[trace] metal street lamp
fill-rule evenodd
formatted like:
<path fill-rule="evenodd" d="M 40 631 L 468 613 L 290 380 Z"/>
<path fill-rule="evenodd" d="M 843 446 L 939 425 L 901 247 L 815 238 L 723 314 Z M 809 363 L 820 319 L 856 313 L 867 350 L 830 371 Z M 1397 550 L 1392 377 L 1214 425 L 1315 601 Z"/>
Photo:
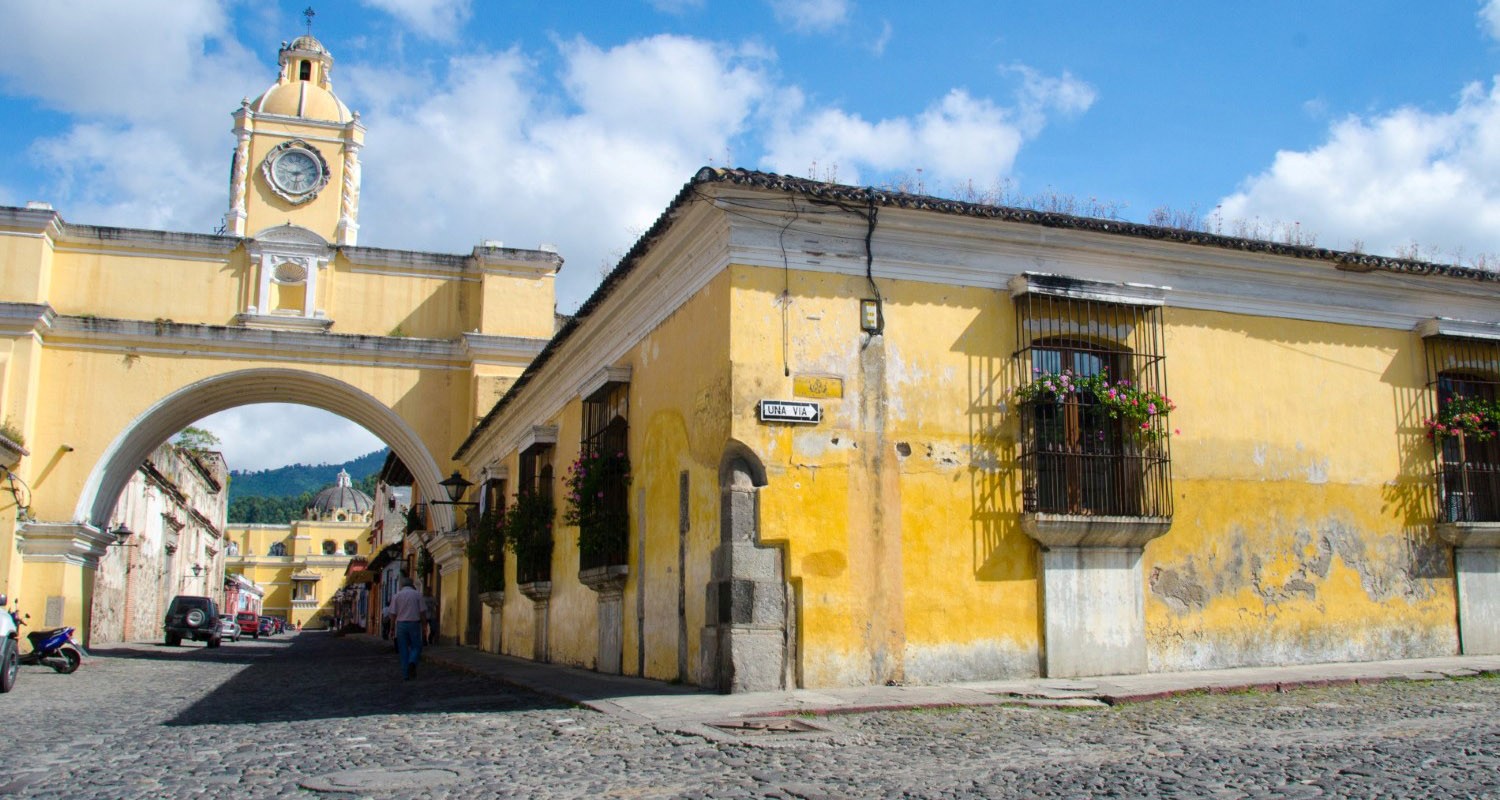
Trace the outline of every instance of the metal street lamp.
<path fill-rule="evenodd" d="M 462 477 L 456 469 L 449 478 L 438 484 L 443 487 L 449 499 L 448 501 L 435 500 L 429 501 L 435 504 L 462 506 L 477 506 L 479 503 L 467 502 L 462 502 L 462 498 L 466 492 L 473 484 Z"/>
<path fill-rule="evenodd" d="M 203 571 L 203 567 L 199 564 L 194 564 L 191 569 L 195 577 L 200 577 Z"/>

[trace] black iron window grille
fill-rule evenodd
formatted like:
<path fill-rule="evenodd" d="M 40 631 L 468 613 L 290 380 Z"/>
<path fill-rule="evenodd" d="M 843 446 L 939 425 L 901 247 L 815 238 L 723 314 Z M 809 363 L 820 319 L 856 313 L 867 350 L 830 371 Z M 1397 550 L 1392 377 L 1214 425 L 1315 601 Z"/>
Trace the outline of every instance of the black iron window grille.
<path fill-rule="evenodd" d="M 519 480 L 515 514 L 506 518 L 522 529 L 517 534 L 525 540 L 516 552 L 517 583 L 550 582 L 553 535 L 551 513 L 553 497 L 553 467 L 551 461 L 553 449 L 550 444 L 537 444 L 524 450 L 519 457 Z"/>
<path fill-rule="evenodd" d="M 1160 305 L 1138 305 L 1072 296 L 1029 292 L 1017 296 L 1017 340 L 1019 440 L 1023 511 L 1036 513 L 1138 517 L 1171 517 L 1172 511 L 1169 411 Z"/>
<path fill-rule="evenodd" d="M 1439 522 L 1500 522 L 1500 434 L 1500 342 L 1452 337 L 1437 337 L 1426 339 L 1429 397 L 1435 404 L 1425 423 L 1432 440 L 1436 463 L 1437 514 Z"/>
<path fill-rule="evenodd" d="M 628 383 L 613 381 L 606 384 L 584 400 L 582 407 L 583 423 L 579 460 L 573 466 L 568 479 L 568 503 L 573 522 L 579 525 L 580 569 L 586 569 L 627 564 L 628 554 L 628 483 L 629 479 L 628 434 Z"/>

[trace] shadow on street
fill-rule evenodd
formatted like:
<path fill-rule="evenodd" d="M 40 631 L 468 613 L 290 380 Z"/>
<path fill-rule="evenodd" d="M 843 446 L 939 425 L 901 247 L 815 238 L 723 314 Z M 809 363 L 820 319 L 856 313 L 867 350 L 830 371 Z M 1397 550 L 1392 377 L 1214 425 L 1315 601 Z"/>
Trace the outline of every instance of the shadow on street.
<path fill-rule="evenodd" d="M 188 643 L 176 648 L 143 643 L 112 646 L 91 655 L 103 659 L 155 660 L 246 664 L 238 673 L 197 700 L 165 724 L 172 726 L 281 722 L 395 714 L 429 714 L 563 709 L 569 706 L 494 681 L 423 664 L 412 682 L 400 679 L 395 652 L 320 632 L 305 632 L 294 636 L 227 642 L 216 650 Z"/>

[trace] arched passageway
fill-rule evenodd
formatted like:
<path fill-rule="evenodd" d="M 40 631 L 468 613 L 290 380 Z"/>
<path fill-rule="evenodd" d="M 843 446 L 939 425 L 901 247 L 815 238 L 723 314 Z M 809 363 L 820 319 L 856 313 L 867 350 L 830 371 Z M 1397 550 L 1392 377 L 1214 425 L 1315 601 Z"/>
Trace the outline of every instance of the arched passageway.
<path fill-rule="evenodd" d="M 264 368 L 236 371 L 200 380 L 164 397 L 133 420 L 104 451 L 83 486 L 73 519 L 99 529 L 106 527 L 118 498 L 129 478 L 155 447 L 194 421 L 226 409 L 260 403 L 295 403 L 315 407 L 344 417 L 360 425 L 384 441 L 409 468 L 423 496 L 443 496 L 440 470 L 430 451 L 407 421 L 367 392 L 328 376 L 292 369 Z M 433 522 L 445 529 L 452 526 L 451 507 L 435 506 L 432 510 Z"/>

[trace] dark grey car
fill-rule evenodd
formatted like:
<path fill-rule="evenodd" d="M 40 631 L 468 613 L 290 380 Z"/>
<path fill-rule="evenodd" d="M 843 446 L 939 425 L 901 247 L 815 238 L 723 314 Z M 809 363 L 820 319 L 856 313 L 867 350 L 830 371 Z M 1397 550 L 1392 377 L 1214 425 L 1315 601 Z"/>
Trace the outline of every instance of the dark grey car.
<path fill-rule="evenodd" d="M 222 640 L 218 610 L 213 600 L 207 597 L 179 595 L 173 598 L 169 606 L 164 623 L 166 646 L 178 646 L 183 639 L 203 641 L 211 648 L 219 647 Z"/>

